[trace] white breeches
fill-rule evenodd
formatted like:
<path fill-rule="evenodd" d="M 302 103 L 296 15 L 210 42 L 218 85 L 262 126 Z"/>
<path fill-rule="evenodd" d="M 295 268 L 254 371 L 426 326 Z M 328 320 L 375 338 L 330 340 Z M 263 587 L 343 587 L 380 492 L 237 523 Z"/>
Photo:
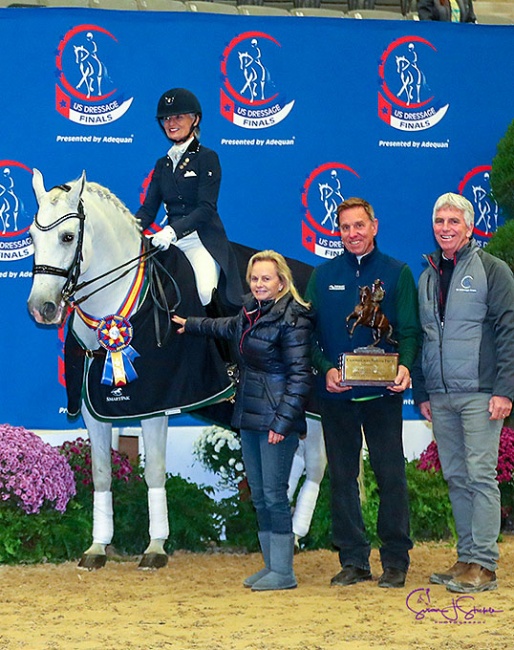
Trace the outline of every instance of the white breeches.
<path fill-rule="evenodd" d="M 321 482 L 323 478 L 327 462 L 321 422 L 309 419 L 307 437 L 299 442 L 298 448 L 294 458 L 289 480 L 288 497 L 291 502 L 301 477 L 305 470 L 306 477 L 297 497 L 293 517 L 293 533 L 299 537 L 303 537 L 308 533 L 319 492 Z"/>
<path fill-rule="evenodd" d="M 203 307 L 211 302 L 212 293 L 218 284 L 220 273 L 220 268 L 218 264 L 204 246 L 201 241 L 196 231 L 177 241 L 175 245 L 186 255 L 193 269 L 198 293 Z"/>

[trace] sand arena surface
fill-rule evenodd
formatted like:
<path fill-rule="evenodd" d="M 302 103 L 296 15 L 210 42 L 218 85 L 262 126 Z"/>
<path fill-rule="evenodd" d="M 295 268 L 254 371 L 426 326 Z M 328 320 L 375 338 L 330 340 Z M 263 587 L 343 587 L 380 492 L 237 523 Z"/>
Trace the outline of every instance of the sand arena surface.
<path fill-rule="evenodd" d="M 374 581 L 346 587 L 329 587 L 330 578 L 339 570 L 337 554 L 329 550 L 304 552 L 295 557 L 295 568 L 300 587 L 290 591 L 255 593 L 242 587 L 242 579 L 261 567 L 259 555 L 175 553 L 165 569 L 149 573 L 137 570 L 135 561 L 109 561 L 104 569 L 92 572 L 80 571 L 75 564 L 0 567 L 0 650 L 163 650 L 369 650 L 386 648 L 392 650 L 509 650 L 514 647 L 514 537 L 506 537 L 500 546 L 499 590 L 459 599 L 441 586 L 429 585 L 428 577 L 431 572 L 449 567 L 455 560 L 455 550 L 446 544 L 417 544 L 412 553 L 412 563 L 405 589 L 380 589 Z M 371 558 L 374 577 L 381 575 L 378 554 L 375 550 Z"/>

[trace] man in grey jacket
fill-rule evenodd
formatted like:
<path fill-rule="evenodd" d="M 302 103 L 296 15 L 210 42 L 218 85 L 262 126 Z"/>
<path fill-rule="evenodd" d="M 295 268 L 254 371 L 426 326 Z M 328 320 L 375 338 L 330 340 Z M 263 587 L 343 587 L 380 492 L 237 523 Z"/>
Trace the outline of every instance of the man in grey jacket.
<path fill-rule="evenodd" d="M 472 204 L 461 195 L 446 193 L 436 201 L 433 212 L 433 229 L 439 250 L 427 257 L 428 267 L 421 275 L 419 283 L 420 318 L 423 331 L 421 369 L 413 372 L 414 398 L 425 418 L 432 422 L 444 476 L 448 484 L 457 533 L 457 562 L 446 572 L 432 574 L 430 582 L 445 585 L 450 592 L 471 593 L 495 589 L 498 554 L 497 539 L 500 528 L 500 495 L 496 477 L 500 433 L 504 419 L 511 414 L 514 389 L 514 275 L 505 263 L 485 252 L 472 239 L 474 213 Z"/>

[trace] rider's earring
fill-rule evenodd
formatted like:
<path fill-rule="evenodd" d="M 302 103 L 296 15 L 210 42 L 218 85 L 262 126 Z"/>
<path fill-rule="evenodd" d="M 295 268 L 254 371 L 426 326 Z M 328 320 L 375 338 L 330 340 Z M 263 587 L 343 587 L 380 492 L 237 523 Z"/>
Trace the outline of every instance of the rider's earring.
<path fill-rule="evenodd" d="M 283 285 L 279 285 L 279 291 L 282 291 L 283 289 Z"/>

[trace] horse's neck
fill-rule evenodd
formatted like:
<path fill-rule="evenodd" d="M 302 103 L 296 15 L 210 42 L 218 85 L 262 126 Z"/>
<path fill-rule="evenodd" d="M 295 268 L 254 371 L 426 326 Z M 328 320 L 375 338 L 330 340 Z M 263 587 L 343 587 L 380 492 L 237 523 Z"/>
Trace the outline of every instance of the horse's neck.
<path fill-rule="evenodd" d="M 92 283 L 76 293 L 75 300 L 89 296 L 80 306 L 87 315 L 96 320 L 100 320 L 106 316 L 117 313 L 125 302 L 136 277 L 138 265 L 137 259 L 141 248 L 141 235 L 128 215 L 117 214 L 111 219 L 105 216 L 99 211 L 95 211 L 96 216 L 92 217 L 94 212 L 86 207 L 87 219 L 93 218 L 96 222 L 92 223 L 93 235 L 89 244 L 90 250 L 84 252 L 84 257 L 88 256 L 90 261 L 85 272 L 80 275 L 79 283 L 88 281 Z M 74 328 L 81 339 L 92 349 L 98 347 L 95 332 L 79 318 L 75 317 Z M 131 263 L 116 270 L 130 260 L 135 260 Z M 135 303 L 134 310 L 138 307 Z"/>

